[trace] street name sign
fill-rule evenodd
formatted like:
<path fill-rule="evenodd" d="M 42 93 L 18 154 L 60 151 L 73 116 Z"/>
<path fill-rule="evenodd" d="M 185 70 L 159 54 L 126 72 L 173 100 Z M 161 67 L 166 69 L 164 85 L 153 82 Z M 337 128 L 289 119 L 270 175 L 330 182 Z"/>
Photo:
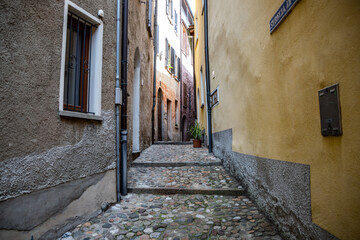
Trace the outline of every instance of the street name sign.
<path fill-rule="evenodd" d="M 277 28 L 282 21 L 288 14 L 292 9 L 300 0 L 285 0 L 277 11 L 271 19 L 269 23 L 270 29 L 270 34 Z"/>

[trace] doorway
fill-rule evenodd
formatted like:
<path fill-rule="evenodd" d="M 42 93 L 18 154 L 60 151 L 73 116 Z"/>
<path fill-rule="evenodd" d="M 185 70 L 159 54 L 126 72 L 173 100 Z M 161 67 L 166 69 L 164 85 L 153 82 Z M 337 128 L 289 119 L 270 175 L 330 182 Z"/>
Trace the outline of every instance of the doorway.
<path fill-rule="evenodd" d="M 163 93 L 161 89 L 159 87 L 158 94 L 157 105 L 158 111 L 157 109 L 158 113 L 157 115 L 158 121 L 158 141 L 162 141 L 163 139 L 164 131 L 163 126 L 164 126 L 163 122 L 164 118 L 164 110 L 163 97 Z"/>
<path fill-rule="evenodd" d="M 140 152 L 140 80 L 141 64 L 140 57 L 139 48 L 136 48 L 134 62 L 134 67 L 133 88 L 133 102 L 132 106 L 133 114 L 133 135 L 132 133 L 133 141 L 133 152 Z"/>
<path fill-rule="evenodd" d="M 168 98 L 167 100 L 167 141 L 172 141 L 172 113 L 171 102 Z"/>

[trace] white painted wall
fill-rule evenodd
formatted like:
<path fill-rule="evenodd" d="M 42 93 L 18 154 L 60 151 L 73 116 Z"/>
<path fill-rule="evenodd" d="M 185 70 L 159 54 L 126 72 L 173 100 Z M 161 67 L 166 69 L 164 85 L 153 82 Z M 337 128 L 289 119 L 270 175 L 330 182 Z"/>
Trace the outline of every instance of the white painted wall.
<path fill-rule="evenodd" d="M 166 0 L 158 1 L 158 14 L 159 36 L 159 54 L 160 58 L 157 58 L 157 71 L 166 74 L 170 75 L 165 68 L 165 40 L 167 37 L 169 44 L 174 48 L 176 56 L 180 57 L 180 31 L 181 27 L 180 22 L 180 0 L 172 0 L 174 5 L 173 6 L 173 10 L 177 12 L 178 17 L 177 18 L 177 33 L 174 29 L 175 21 L 174 23 L 175 17 L 173 21 L 169 18 L 171 17 L 166 14 Z"/>

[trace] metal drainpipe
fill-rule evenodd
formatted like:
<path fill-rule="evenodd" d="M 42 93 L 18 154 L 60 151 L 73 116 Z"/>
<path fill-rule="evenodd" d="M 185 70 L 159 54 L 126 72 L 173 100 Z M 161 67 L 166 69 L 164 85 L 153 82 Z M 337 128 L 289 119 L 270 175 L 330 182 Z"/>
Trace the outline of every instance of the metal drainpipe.
<path fill-rule="evenodd" d="M 120 202 L 121 198 L 120 193 L 120 134 L 119 136 L 120 131 L 120 127 L 119 108 L 121 103 L 120 98 L 120 91 L 119 70 L 119 66 L 120 44 L 120 10 L 121 6 L 120 4 L 120 0 L 117 0 L 117 16 L 116 20 L 117 24 L 116 37 L 116 80 L 115 99 L 116 121 L 116 185 L 117 193 L 116 191 L 117 198 L 117 202 Z"/>
<path fill-rule="evenodd" d="M 120 160 L 121 166 L 121 184 L 120 189 L 121 195 L 127 195 L 127 83 L 128 61 L 128 0 L 123 0 L 122 15 L 122 45 L 121 76 L 122 101 L 121 114 L 121 162 Z"/>
<path fill-rule="evenodd" d="M 154 57 L 153 76 L 153 96 L 152 115 L 152 143 L 154 143 L 155 139 L 155 114 L 156 96 L 156 64 L 157 60 L 158 44 L 158 30 L 157 15 L 157 11 L 158 9 L 157 4 L 158 0 L 156 0 L 155 3 L 154 25 Z"/>
<path fill-rule="evenodd" d="M 212 128 L 211 115 L 210 96 L 210 69 L 209 60 L 208 41 L 208 1 L 204 0 L 204 16 L 205 44 L 205 57 L 206 73 L 207 99 L 207 103 L 208 109 L 207 107 L 208 115 L 208 127 L 209 145 L 209 153 L 212 153 Z"/>

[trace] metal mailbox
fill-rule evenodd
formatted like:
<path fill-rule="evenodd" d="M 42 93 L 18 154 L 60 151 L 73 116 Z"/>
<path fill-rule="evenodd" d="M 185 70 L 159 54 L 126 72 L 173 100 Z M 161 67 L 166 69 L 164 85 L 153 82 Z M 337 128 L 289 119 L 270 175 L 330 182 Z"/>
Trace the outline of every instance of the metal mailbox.
<path fill-rule="evenodd" d="M 340 107 L 339 88 L 339 84 L 336 84 L 325 88 L 318 91 L 320 111 L 321 127 L 321 134 L 324 136 L 339 136 L 342 134 L 341 117 Z"/>

